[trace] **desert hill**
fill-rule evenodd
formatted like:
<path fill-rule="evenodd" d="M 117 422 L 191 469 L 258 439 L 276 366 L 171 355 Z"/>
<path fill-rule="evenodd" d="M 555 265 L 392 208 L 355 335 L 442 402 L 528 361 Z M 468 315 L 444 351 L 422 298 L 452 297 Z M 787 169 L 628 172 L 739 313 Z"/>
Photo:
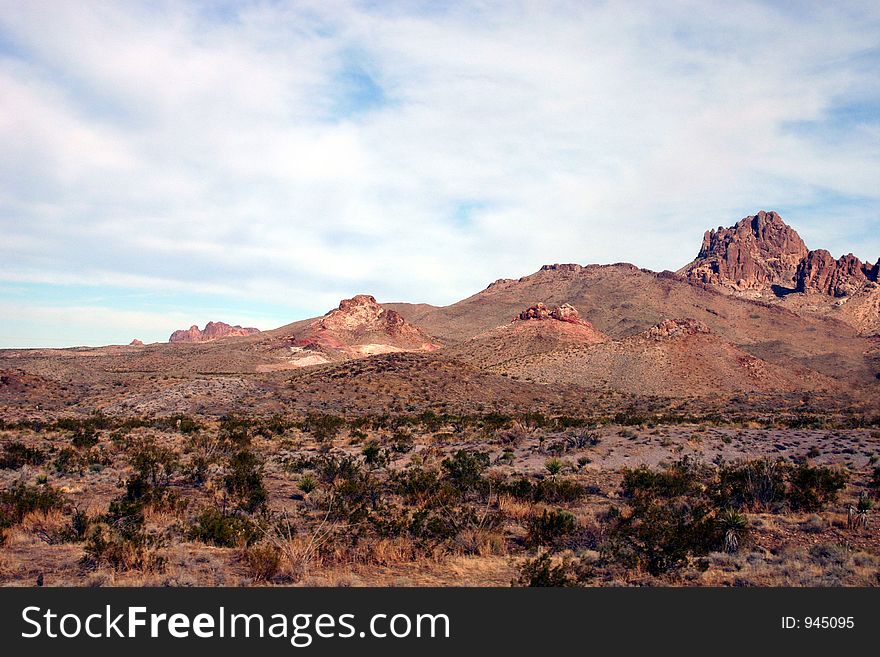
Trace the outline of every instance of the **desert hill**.
<path fill-rule="evenodd" d="M 431 351 L 441 347 L 420 328 L 407 321 L 397 311 L 379 305 L 373 296 L 362 294 L 341 301 L 338 307 L 321 317 L 292 324 L 271 331 L 270 344 L 281 345 L 289 350 L 287 364 L 296 367 L 308 366 L 386 353 L 409 351 Z"/>
<path fill-rule="evenodd" d="M 523 311 L 511 321 L 449 348 L 443 352 L 454 358 L 484 368 L 524 357 L 553 352 L 570 346 L 595 344 L 607 341 L 608 337 L 594 328 L 591 323 L 581 318 L 577 310 L 568 303 L 551 309 L 541 302 Z"/>
<path fill-rule="evenodd" d="M 716 335 L 702 322 L 690 319 L 664 321 L 644 332 L 617 341 L 568 348 L 550 353 L 529 356 L 489 368 L 493 371 L 545 384 L 574 383 L 589 388 L 599 388 L 640 395 L 670 396 L 675 397 L 732 395 L 740 393 L 759 393 L 803 391 L 833 392 L 841 389 L 842 383 L 802 366 L 782 367 L 753 356 Z"/>

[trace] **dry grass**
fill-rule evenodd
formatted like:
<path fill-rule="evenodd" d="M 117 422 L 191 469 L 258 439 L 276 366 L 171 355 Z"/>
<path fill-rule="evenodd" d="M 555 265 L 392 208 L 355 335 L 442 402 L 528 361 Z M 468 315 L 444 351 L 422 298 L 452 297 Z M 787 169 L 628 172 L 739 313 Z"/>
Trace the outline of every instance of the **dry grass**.
<path fill-rule="evenodd" d="M 528 501 L 506 493 L 468 502 L 478 518 L 495 517 L 495 524 L 464 525 L 451 539 L 424 541 L 406 533 L 387 536 L 360 522 L 352 524 L 331 515 L 326 506 L 332 488 L 311 469 L 293 471 L 287 466 L 297 459 L 314 459 L 328 453 L 360 460 L 362 446 L 372 440 L 389 450 L 393 428 L 343 429 L 337 436 L 318 442 L 312 434 L 291 426 L 281 435 L 254 437 L 249 448 L 260 456 L 268 503 L 256 542 L 224 548 L 191 540 L 188 533 L 196 515 L 206 508 L 225 508 L 232 503 L 224 488 L 228 449 L 220 447 L 217 424 L 209 422 L 196 438 L 150 427 L 135 428 L 120 440 L 102 432 L 98 447 L 107 458 L 103 466 L 70 473 L 56 472 L 51 459 L 42 466 L 0 471 L 0 489 L 20 481 L 35 486 L 44 478 L 66 494 L 68 507 L 27 514 L 19 524 L 6 530 L 7 543 L 0 551 L 0 584 L 32 585 L 41 573 L 47 585 L 117 586 L 122 585 L 362 585 L 510 585 L 522 563 L 536 552 L 525 544 L 528 520 L 545 509 L 563 508 L 573 513 L 580 528 L 596 528 L 610 505 L 626 504 L 617 497 L 623 468 L 687 456 L 705 461 L 774 454 L 775 445 L 792 444 L 785 456 L 804 455 L 814 444 L 822 448 L 816 463 L 848 466 L 852 479 L 837 504 L 817 513 L 768 513 L 747 515 L 753 537 L 740 555 L 711 554 L 706 570 L 694 563 L 681 571 L 660 578 L 604 564 L 592 585 L 642 584 L 787 585 L 875 585 L 880 533 L 875 519 L 867 529 L 847 530 L 846 509 L 865 488 L 871 472 L 868 455 L 880 453 L 880 436 L 868 430 L 799 430 L 715 427 L 693 440 L 696 426 L 646 425 L 632 441 L 615 424 L 593 430 L 599 442 L 578 448 L 565 440 L 583 430 L 546 429 L 518 421 L 495 432 L 471 427 L 412 428 L 415 445 L 372 473 L 379 483 L 413 463 L 440 470 L 440 463 L 461 449 L 486 449 L 491 466 L 485 471 L 501 479 L 550 479 L 546 469 L 550 446 L 562 445 L 558 458 L 572 464 L 584 455 L 590 463 L 557 476 L 580 483 L 591 491 L 576 502 L 552 503 Z M 63 542 L 74 505 L 92 518 L 107 512 L 109 503 L 124 494 L 123 482 L 135 473 L 130 462 L 133 446 L 149 442 L 171 451 L 178 462 L 168 486 L 179 502 L 144 505 L 144 528 L 162 537 L 161 566 L 135 568 L 139 554 L 122 555 L 118 567 L 83 564 L 84 542 Z M 0 431 L 0 445 L 15 439 L 54 453 L 69 445 L 69 434 L 49 431 Z M 193 484 L 186 473 L 196 457 L 208 458 L 206 482 Z M 817 545 L 848 545 L 847 551 L 826 555 L 809 552 Z M 318 480 L 318 488 L 305 496 L 298 485 L 306 474 Z M 575 550 L 575 559 L 596 558 L 586 543 Z M 419 506 L 431 503 L 432 489 L 417 497 Z M 401 501 L 386 489 L 382 497 L 396 506 Z M 848 443 L 860 446 L 856 455 L 839 449 Z"/>

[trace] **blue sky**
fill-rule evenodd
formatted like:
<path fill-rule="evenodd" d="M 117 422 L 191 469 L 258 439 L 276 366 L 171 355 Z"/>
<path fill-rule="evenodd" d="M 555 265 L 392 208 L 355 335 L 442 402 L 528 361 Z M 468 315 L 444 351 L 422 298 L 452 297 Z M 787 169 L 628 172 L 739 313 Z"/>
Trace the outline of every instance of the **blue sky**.
<path fill-rule="evenodd" d="M 657 270 L 676 269 L 694 257 L 705 229 L 730 224 L 760 209 L 777 209 L 811 246 L 874 260 L 880 257 L 880 8 L 876 3 L 632 2 L 177 2 L 73 3 L 0 1 L 0 321 L 0 347 L 59 346 L 165 340 L 173 329 L 217 320 L 269 328 L 327 311 L 342 298 L 366 291 L 379 299 L 446 304 L 468 296 L 497 278 L 523 276 L 550 262 L 630 262 Z"/>

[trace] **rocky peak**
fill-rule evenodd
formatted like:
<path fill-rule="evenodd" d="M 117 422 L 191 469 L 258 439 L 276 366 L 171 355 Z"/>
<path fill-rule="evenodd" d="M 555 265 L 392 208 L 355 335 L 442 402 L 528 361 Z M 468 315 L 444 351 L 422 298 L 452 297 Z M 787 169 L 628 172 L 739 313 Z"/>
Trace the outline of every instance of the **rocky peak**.
<path fill-rule="evenodd" d="M 431 350 L 438 347 L 421 329 L 408 323 L 396 310 L 383 308 L 372 295 L 361 294 L 342 300 L 337 307 L 311 323 L 293 339 L 292 346 L 330 349 L 368 356 L 368 352 L 358 352 L 359 347 L 417 350 Z"/>
<path fill-rule="evenodd" d="M 259 329 L 248 327 L 243 327 L 239 325 L 232 326 L 223 322 L 212 322 L 207 323 L 204 330 L 200 330 L 197 325 L 193 325 L 187 330 L 178 330 L 173 332 L 169 339 L 170 343 L 195 343 L 206 342 L 231 337 L 239 337 L 259 333 Z"/>
<path fill-rule="evenodd" d="M 365 294 L 359 294 L 349 299 L 343 299 L 338 306 L 338 310 L 343 311 L 349 311 L 358 307 L 363 307 L 372 308 L 377 307 L 381 308 L 377 302 L 374 296 Z"/>
<path fill-rule="evenodd" d="M 861 289 L 867 281 L 877 281 L 880 262 L 872 266 L 850 253 L 836 260 L 827 250 L 822 249 L 809 252 L 799 265 L 796 276 L 796 288 L 798 292 L 817 292 L 837 297 L 849 296 Z"/>
<path fill-rule="evenodd" d="M 144 346 L 144 343 L 139 339 L 133 339 L 129 344 L 129 346 Z"/>
<path fill-rule="evenodd" d="M 689 318 L 683 319 L 667 319 L 647 330 L 644 335 L 649 338 L 659 340 L 668 339 L 678 336 L 702 334 L 709 334 L 711 332 L 707 325 L 701 321 Z"/>
<path fill-rule="evenodd" d="M 514 279 L 502 278 L 489 284 L 486 289 L 488 290 L 502 286 L 506 286 L 508 284 L 516 282 Z"/>
<path fill-rule="evenodd" d="M 376 300 L 373 295 L 360 294 L 348 299 L 343 299 L 336 309 L 329 311 L 320 321 L 321 328 L 328 330 L 354 330 L 365 326 L 383 322 L 387 317 L 387 313 L 398 314 L 393 311 L 386 311 Z"/>
<path fill-rule="evenodd" d="M 808 249 L 796 231 L 787 225 L 777 213 L 761 211 L 755 215 L 744 218 L 730 228 L 721 227 L 706 232 L 697 258 L 679 272 L 694 282 L 725 285 L 738 289 L 755 289 L 759 290 L 776 286 L 791 288 L 795 286 L 798 264 L 808 255 Z"/>
<path fill-rule="evenodd" d="M 329 312 L 317 322 L 317 329 L 322 331 L 345 332 L 381 331 L 392 335 L 403 332 L 421 332 L 406 322 L 404 318 L 395 310 L 387 309 L 380 305 L 372 295 L 360 294 L 348 299 L 342 300 L 337 308 Z"/>

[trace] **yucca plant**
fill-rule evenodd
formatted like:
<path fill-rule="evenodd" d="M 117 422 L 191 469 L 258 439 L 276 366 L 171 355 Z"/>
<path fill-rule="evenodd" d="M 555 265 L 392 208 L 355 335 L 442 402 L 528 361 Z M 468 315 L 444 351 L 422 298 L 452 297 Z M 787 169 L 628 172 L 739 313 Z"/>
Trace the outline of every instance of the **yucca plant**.
<path fill-rule="evenodd" d="M 748 531 L 748 526 L 747 521 L 744 515 L 734 509 L 725 509 L 716 517 L 716 523 L 723 542 L 723 550 L 728 553 L 734 553 L 738 551 L 740 546 L 744 540 Z"/>
<path fill-rule="evenodd" d="M 560 460 L 556 458 L 552 458 L 545 463 L 545 467 L 549 474 L 554 477 L 561 473 L 564 467 L 564 463 Z"/>

